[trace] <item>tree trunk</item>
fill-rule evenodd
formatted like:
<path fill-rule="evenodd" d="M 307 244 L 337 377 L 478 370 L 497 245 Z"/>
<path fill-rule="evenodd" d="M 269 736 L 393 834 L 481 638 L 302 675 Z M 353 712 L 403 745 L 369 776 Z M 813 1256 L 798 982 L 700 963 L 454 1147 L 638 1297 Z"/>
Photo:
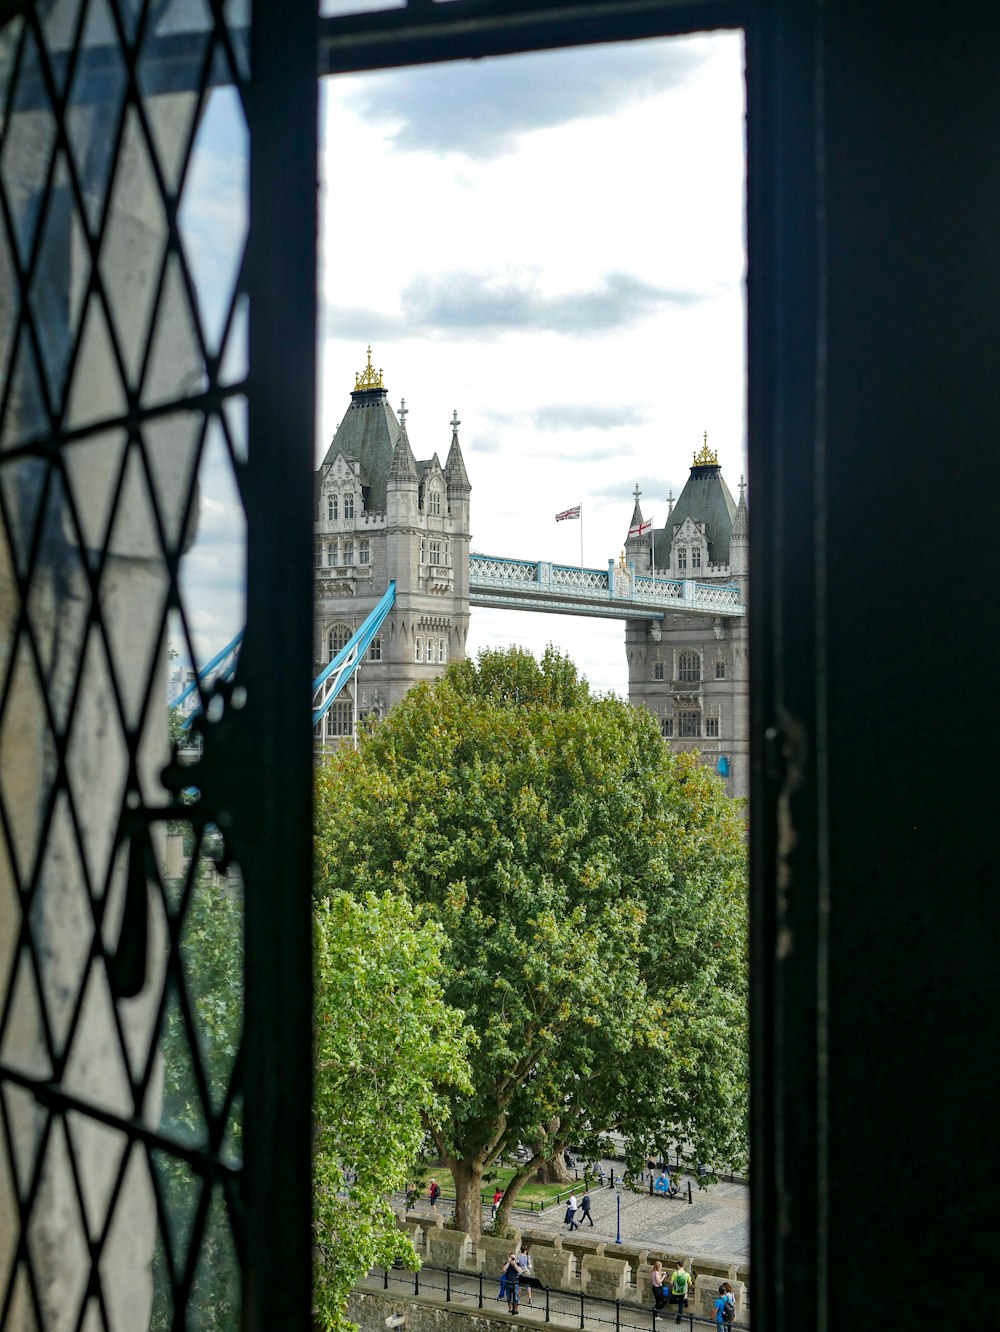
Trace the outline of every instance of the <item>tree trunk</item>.
<path fill-rule="evenodd" d="M 454 1179 L 456 1194 L 455 1220 L 458 1230 L 467 1232 L 475 1241 L 482 1234 L 482 1204 L 481 1193 L 483 1170 L 482 1163 L 475 1159 L 458 1160 L 450 1159 L 448 1164 Z"/>
<path fill-rule="evenodd" d="M 561 1147 L 552 1159 L 544 1162 L 540 1166 L 537 1173 L 538 1183 L 566 1183 L 571 1182 L 576 1178 L 565 1165 Z"/>
<path fill-rule="evenodd" d="M 502 1235 L 506 1233 L 510 1223 L 510 1214 L 514 1203 L 521 1189 L 535 1170 L 537 1163 L 533 1157 L 520 1172 L 513 1176 L 504 1192 L 499 1206 L 495 1223 L 496 1234 Z"/>

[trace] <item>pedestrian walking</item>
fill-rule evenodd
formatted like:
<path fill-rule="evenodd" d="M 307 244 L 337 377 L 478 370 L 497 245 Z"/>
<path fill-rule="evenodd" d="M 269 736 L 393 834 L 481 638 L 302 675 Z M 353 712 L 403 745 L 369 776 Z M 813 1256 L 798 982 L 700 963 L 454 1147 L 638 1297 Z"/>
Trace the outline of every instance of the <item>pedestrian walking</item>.
<path fill-rule="evenodd" d="M 591 1214 L 591 1201 L 589 1191 L 585 1191 L 581 1200 L 581 1219 L 580 1226 L 582 1229 L 582 1220 L 587 1219 L 593 1228 L 594 1224 Z"/>
<path fill-rule="evenodd" d="M 429 1183 L 428 1194 L 432 1210 L 436 1211 L 437 1201 L 440 1196 L 441 1191 L 436 1179 L 431 1179 Z"/>
<path fill-rule="evenodd" d="M 677 1306 L 676 1322 L 681 1323 L 683 1316 L 684 1306 L 688 1296 L 690 1277 L 685 1269 L 683 1260 L 679 1260 L 672 1276 L 670 1285 L 672 1302 Z"/>
<path fill-rule="evenodd" d="M 663 1270 L 662 1262 L 656 1261 L 653 1265 L 650 1280 L 654 1302 L 654 1312 L 662 1309 L 666 1302 L 664 1287 L 666 1276 Z"/>
<path fill-rule="evenodd" d="M 567 1224 L 571 1232 L 577 1229 L 578 1227 L 574 1220 L 578 1205 L 575 1194 L 571 1194 L 568 1200 L 563 1224 Z"/>
<path fill-rule="evenodd" d="M 533 1275 L 533 1262 L 527 1245 L 523 1243 L 517 1256 L 518 1265 L 521 1270 L 520 1285 L 524 1290 L 529 1308 L 532 1303 L 532 1288 L 535 1283 Z"/>
<path fill-rule="evenodd" d="M 499 1206 L 503 1196 L 503 1192 L 498 1186 L 493 1196 L 491 1212 L 491 1218 L 495 1220 Z"/>

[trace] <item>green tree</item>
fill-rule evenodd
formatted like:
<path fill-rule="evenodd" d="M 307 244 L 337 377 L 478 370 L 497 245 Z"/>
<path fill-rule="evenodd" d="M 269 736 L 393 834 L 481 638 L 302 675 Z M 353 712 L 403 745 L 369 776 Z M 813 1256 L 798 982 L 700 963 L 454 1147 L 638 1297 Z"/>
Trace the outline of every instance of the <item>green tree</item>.
<path fill-rule="evenodd" d="M 737 806 L 695 756 L 669 752 L 649 715 L 614 697 L 593 697 L 569 661 L 550 648 L 539 665 L 524 651 L 494 652 L 452 666 L 441 680 L 412 690 L 356 751 L 342 751 L 323 767 L 318 778 L 317 893 L 403 892 L 445 928 L 446 997 L 475 1034 L 472 1097 L 451 1097 L 450 1115 L 433 1137 L 456 1182 L 458 1224 L 479 1234 L 481 1180 L 520 1142 L 533 1153 L 506 1191 L 505 1210 L 530 1172 L 569 1142 L 611 1130 L 625 1134 L 635 1151 L 671 1141 L 714 1165 L 742 1162 L 746 1148 L 746 831 Z"/>
<path fill-rule="evenodd" d="M 431 920 L 420 921 L 404 896 L 394 893 L 351 895 L 340 891 L 317 903 L 315 914 L 316 1037 L 314 1218 L 316 1234 L 315 1302 L 323 1329 L 351 1329 L 345 1313 L 351 1288 L 373 1265 L 388 1266 L 398 1259 L 413 1269 L 420 1265 L 410 1241 L 397 1227 L 388 1195 L 405 1187 L 425 1139 L 427 1125 L 437 1125 L 448 1110 L 446 1091 L 458 1096 L 470 1086 L 465 1051 L 472 1035 L 462 1031 L 462 1015 L 444 1003 L 441 996 L 442 929 Z"/>

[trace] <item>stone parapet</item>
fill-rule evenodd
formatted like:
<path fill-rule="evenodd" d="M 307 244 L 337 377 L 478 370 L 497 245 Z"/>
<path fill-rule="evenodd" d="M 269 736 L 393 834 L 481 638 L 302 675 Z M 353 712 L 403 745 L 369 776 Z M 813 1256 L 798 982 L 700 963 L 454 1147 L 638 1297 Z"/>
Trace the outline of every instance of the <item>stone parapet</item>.
<path fill-rule="evenodd" d="M 693 1312 L 699 1317 L 714 1320 L 715 1314 L 715 1303 L 719 1295 L 719 1287 L 723 1280 L 728 1280 L 733 1290 L 735 1305 L 735 1318 L 737 1323 L 744 1323 L 748 1321 L 746 1306 L 746 1285 L 729 1277 L 720 1277 L 716 1275 L 700 1274 L 696 1277 L 694 1285 Z"/>
<path fill-rule="evenodd" d="M 623 1299 L 629 1280 L 631 1270 L 628 1263 L 621 1259 L 589 1255 L 583 1258 L 581 1279 L 583 1292 L 589 1296 L 613 1300 Z"/>

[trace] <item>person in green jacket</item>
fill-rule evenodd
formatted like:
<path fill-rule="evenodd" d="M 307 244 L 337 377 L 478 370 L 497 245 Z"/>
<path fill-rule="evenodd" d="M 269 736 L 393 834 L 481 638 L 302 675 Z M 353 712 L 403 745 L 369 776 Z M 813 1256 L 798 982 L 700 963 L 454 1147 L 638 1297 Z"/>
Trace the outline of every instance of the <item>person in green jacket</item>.
<path fill-rule="evenodd" d="M 671 1279 L 671 1292 L 673 1301 L 677 1306 L 676 1323 L 682 1322 L 684 1306 L 688 1295 L 690 1277 L 685 1268 L 683 1260 L 679 1260 Z"/>

